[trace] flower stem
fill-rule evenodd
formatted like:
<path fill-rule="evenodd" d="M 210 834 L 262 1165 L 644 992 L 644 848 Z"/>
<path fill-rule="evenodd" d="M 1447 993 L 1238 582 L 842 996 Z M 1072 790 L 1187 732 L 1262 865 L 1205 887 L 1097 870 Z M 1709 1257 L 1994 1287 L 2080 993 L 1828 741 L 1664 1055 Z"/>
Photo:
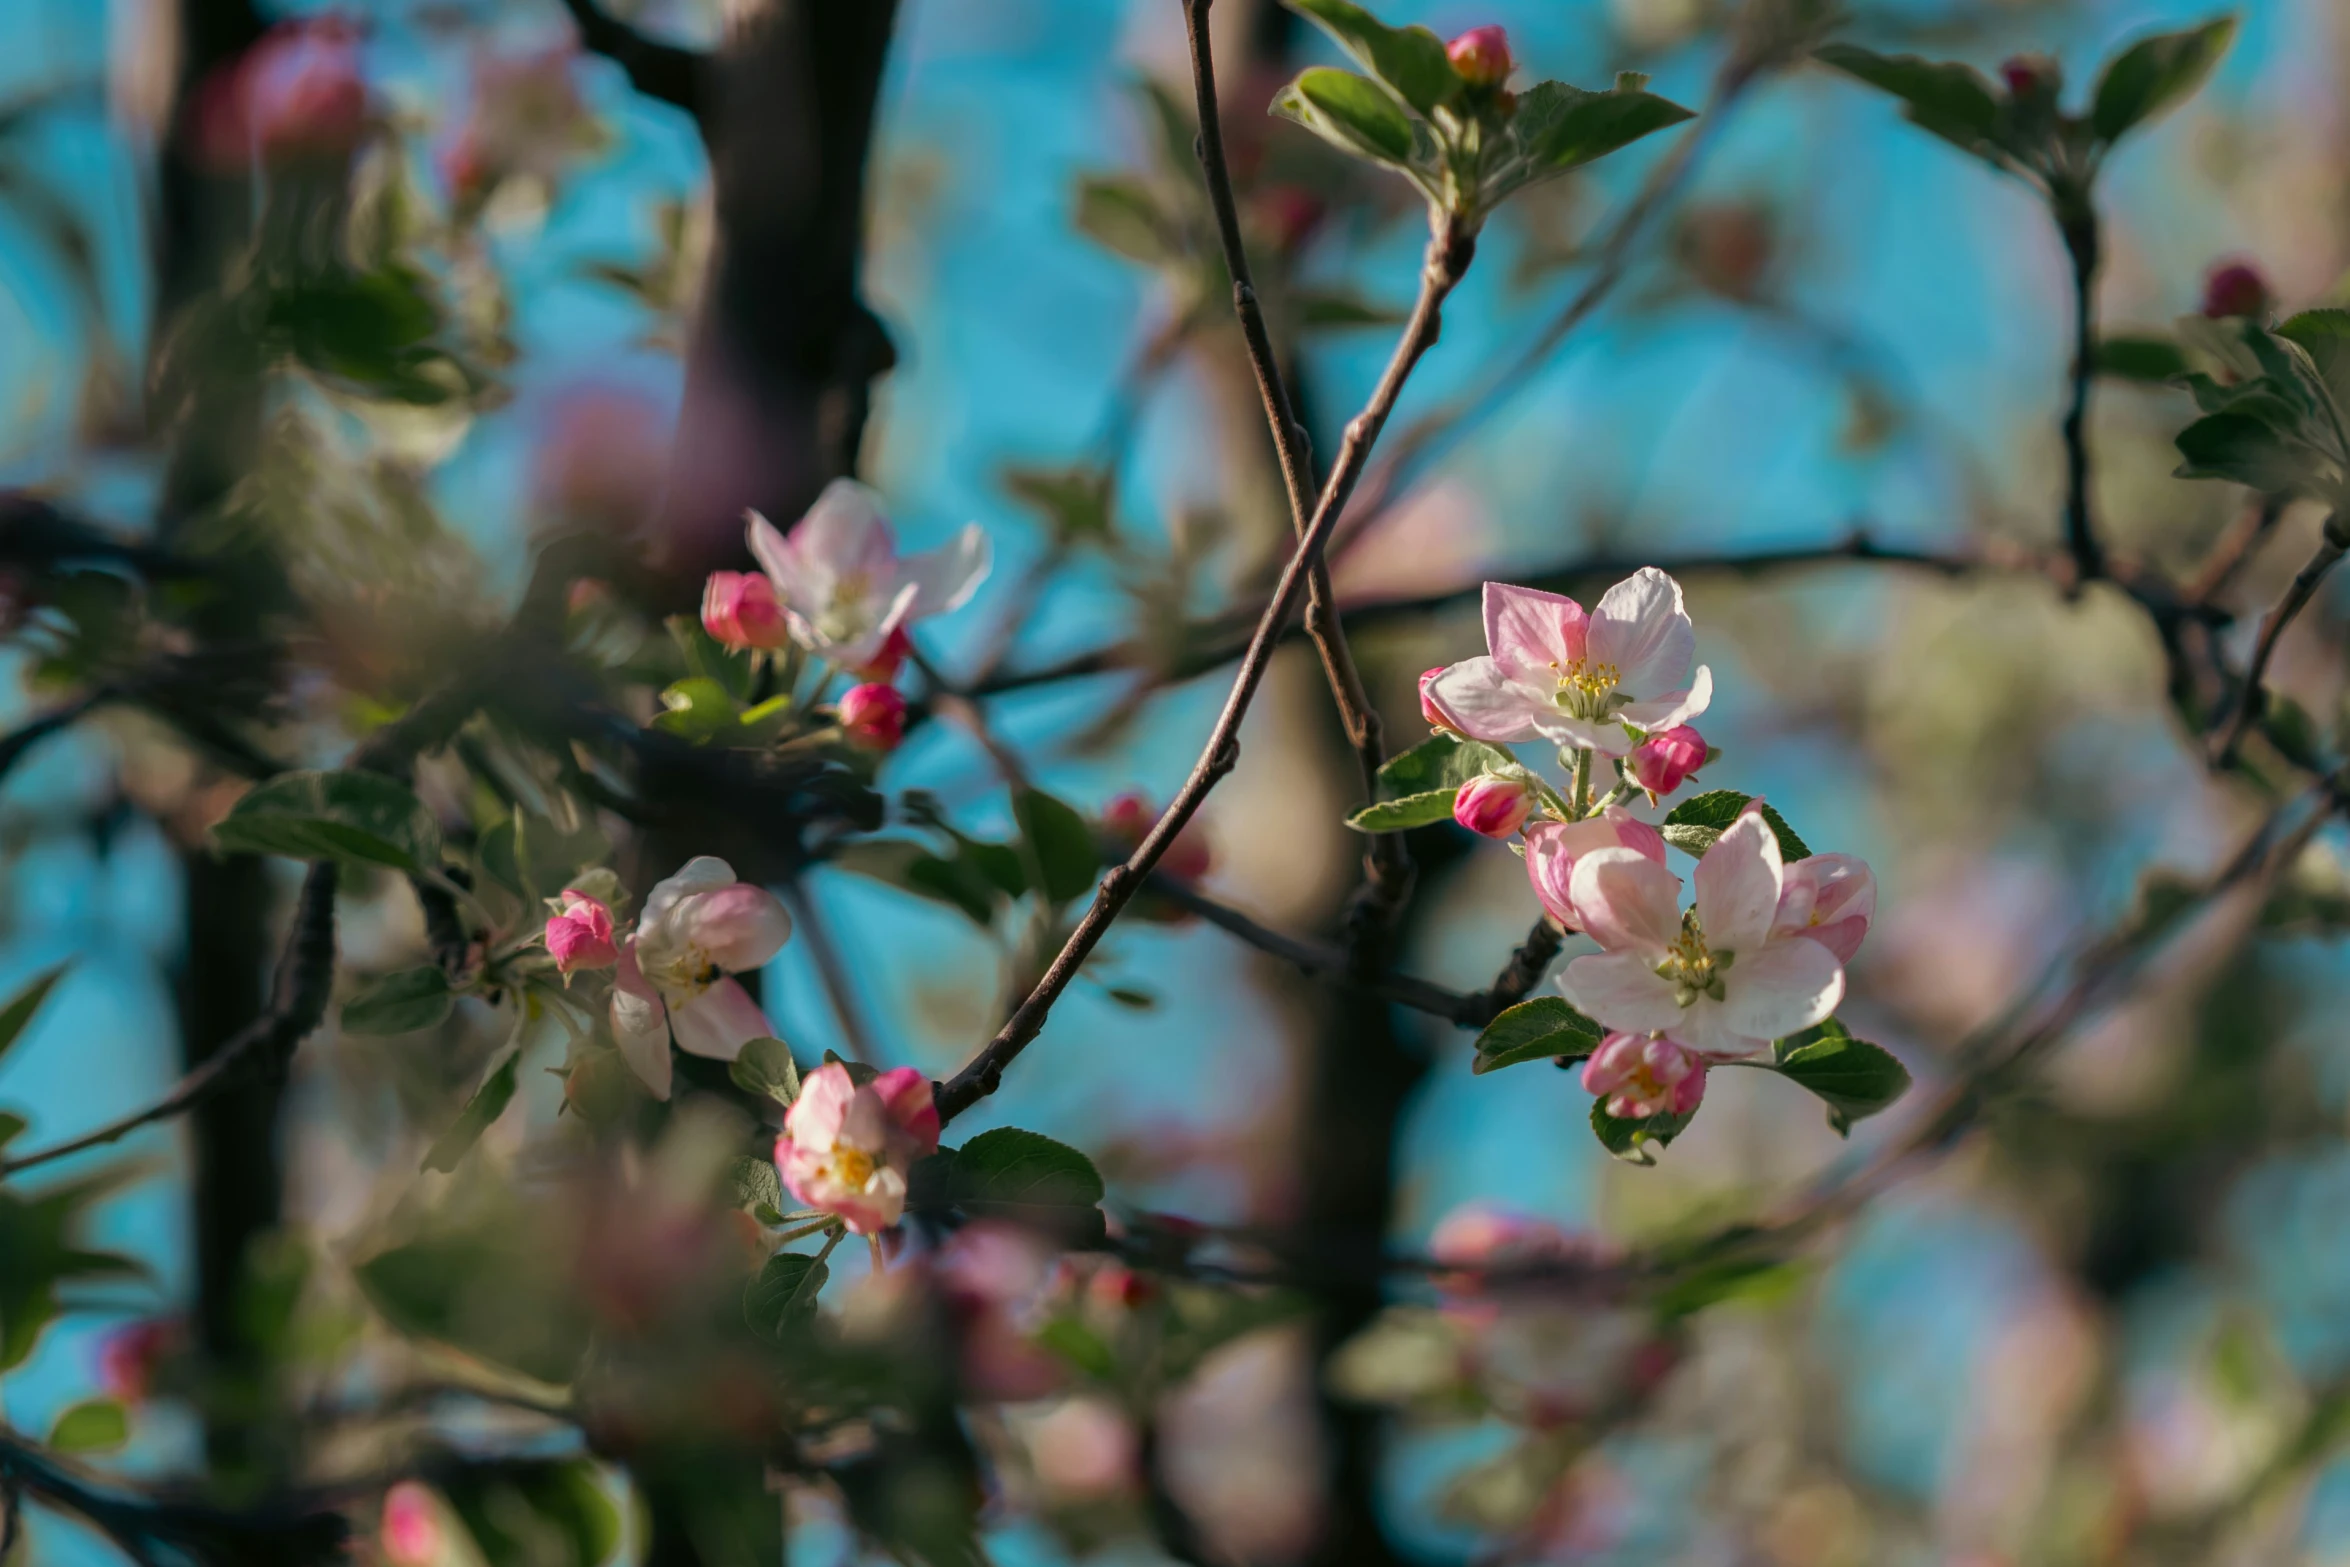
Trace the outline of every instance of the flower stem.
<path fill-rule="evenodd" d="M 1591 776 L 1592 752 L 1588 747 L 1575 750 L 1571 766 L 1572 784 L 1572 809 L 1575 818 L 1579 819 L 1591 813 Z"/>

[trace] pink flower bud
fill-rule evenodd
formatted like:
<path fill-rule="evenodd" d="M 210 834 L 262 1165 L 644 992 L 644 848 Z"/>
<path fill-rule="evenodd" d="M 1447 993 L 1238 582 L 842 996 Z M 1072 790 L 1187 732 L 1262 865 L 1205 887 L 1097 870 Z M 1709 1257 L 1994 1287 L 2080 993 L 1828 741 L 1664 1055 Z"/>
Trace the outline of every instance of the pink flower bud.
<path fill-rule="evenodd" d="M 703 627 L 716 641 L 733 650 L 781 648 L 790 640 L 787 622 L 771 581 L 761 573 L 718 571 L 708 577 L 701 613 Z"/>
<path fill-rule="evenodd" d="M 2269 312 L 2273 297 L 2265 278 L 2257 268 L 2247 262 L 2235 261 L 2214 267 L 2207 275 L 2201 311 L 2206 317 L 2217 319 L 2231 317 L 2264 318 Z"/>
<path fill-rule="evenodd" d="M 1460 733 L 1460 729 L 1435 701 L 1431 689 L 1432 683 L 1445 672 L 1447 665 L 1425 670 L 1419 679 L 1418 688 L 1423 716 L 1432 729 Z"/>
<path fill-rule="evenodd" d="M 849 740 L 861 748 L 879 753 L 892 752 L 902 740 L 906 721 L 906 701 L 893 686 L 880 683 L 868 683 L 855 686 L 842 696 L 837 705 L 839 725 Z"/>
<path fill-rule="evenodd" d="M 1586 1063 L 1581 1077 L 1585 1090 L 1606 1099 L 1606 1113 L 1619 1119 L 1640 1119 L 1659 1114 L 1686 1115 L 1696 1110 L 1704 1094 L 1707 1064 L 1703 1056 L 1668 1038 L 1619 1033 L 1610 1034 Z"/>
<path fill-rule="evenodd" d="M 1140 793 L 1128 792 L 1113 799 L 1103 809 L 1101 820 L 1103 835 L 1127 856 L 1138 848 L 1158 819 L 1159 812 Z M 1213 851 L 1195 817 L 1181 829 L 1156 868 L 1159 873 L 1180 881 L 1195 881 L 1206 875 L 1213 865 Z"/>
<path fill-rule="evenodd" d="M 1506 838 L 1517 832 L 1534 809 L 1534 793 L 1524 779 L 1487 774 L 1471 781 L 1457 792 L 1453 813 L 1457 824 L 1487 837 Z"/>
<path fill-rule="evenodd" d="M 866 662 L 848 667 L 848 671 L 866 682 L 891 683 L 911 652 L 910 638 L 902 625 L 889 630 L 873 657 Z"/>
<path fill-rule="evenodd" d="M 98 1354 L 100 1383 L 108 1397 L 126 1405 L 142 1404 L 151 1392 L 159 1365 L 180 1347 L 184 1331 L 176 1318 L 153 1318 L 128 1323 L 108 1333 L 100 1344 Z"/>
<path fill-rule="evenodd" d="M 557 912 L 548 920 L 545 930 L 546 944 L 560 971 L 567 976 L 577 970 L 607 967 L 619 961 L 612 914 L 607 904 L 576 890 L 567 889 L 562 895 Z"/>
<path fill-rule="evenodd" d="M 1447 54 L 1456 72 L 1467 82 L 1477 87 L 1497 87 L 1507 80 L 1514 66 L 1504 27 L 1489 24 L 1472 29 L 1455 38 L 1447 47 Z"/>
<path fill-rule="evenodd" d="M 415 1481 L 403 1481 L 393 1486 L 385 1495 L 379 1537 L 385 1561 L 392 1567 L 430 1567 L 442 1557 L 442 1532 L 430 1491 Z"/>
<path fill-rule="evenodd" d="M 2012 97 L 2018 100 L 2053 99 L 2062 88 L 2062 71 L 2057 61 L 2045 54 L 2018 54 L 2001 63 L 2000 74 Z"/>
<path fill-rule="evenodd" d="M 323 17 L 281 23 L 199 89 L 193 103 L 195 145 L 204 162 L 221 169 L 243 169 L 256 155 L 267 164 L 333 166 L 348 160 L 364 138 L 371 109 L 370 96 L 359 64 L 357 29 L 341 18 Z"/>
<path fill-rule="evenodd" d="M 1652 797 L 1670 794 L 1684 782 L 1695 777 L 1707 758 L 1709 747 L 1696 729 L 1683 724 L 1654 735 L 1633 751 L 1627 760 L 1627 771 L 1632 780 Z"/>

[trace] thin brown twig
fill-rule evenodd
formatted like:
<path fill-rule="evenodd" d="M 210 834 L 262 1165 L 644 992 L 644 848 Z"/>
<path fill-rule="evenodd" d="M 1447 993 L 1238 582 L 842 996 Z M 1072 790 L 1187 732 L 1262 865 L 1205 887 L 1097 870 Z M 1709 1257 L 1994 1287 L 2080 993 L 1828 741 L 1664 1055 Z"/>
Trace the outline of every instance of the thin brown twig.
<path fill-rule="evenodd" d="M 1223 143 L 1209 23 L 1212 0 L 1183 0 L 1191 56 L 1199 131 L 1195 145 L 1232 288 L 1233 305 L 1282 471 L 1294 532 L 1301 542 L 1308 529 L 1315 485 L 1309 436 L 1295 415 L 1253 281 Z M 1380 716 L 1367 695 L 1338 611 L 1327 560 L 1317 557 L 1309 569 L 1304 631 L 1316 646 L 1349 743 L 1357 756 L 1362 800 L 1374 799 L 1385 754 Z M 1387 907 L 1399 902 L 1411 876 L 1408 851 L 1401 833 L 1372 834 L 1364 864 L 1373 897 Z"/>
<path fill-rule="evenodd" d="M 1040 1032 L 1054 1004 L 1208 794 L 1237 764 L 1239 727 L 1264 678 L 1282 633 L 1301 596 L 1311 564 L 1319 557 L 1412 370 L 1440 333 L 1441 307 L 1474 255 L 1474 238 L 1447 215 L 1431 213 L 1432 233 L 1415 308 L 1365 409 L 1350 422 L 1312 520 L 1257 623 L 1216 724 L 1186 780 L 1131 858 L 1107 872 L 1091 905 L 1036 985 L 990 1042 L 936 1092 L 942 1120 L 949 1120 L 996 1089 L 1006 1068 Z"/>
<path fill-rule="evenodd" d="M 2250 724 L 2262 715 L 2266 700 L 2263 685 L 2265 674 L 2283 632 L 2314 595 L 2317 587 L 2350 548 L 2350 518 L 2338 511 L 2327 517 L 2320 545 L 2265 620 L 2231 715 L 2221 727 L 2212 754 L 2215 762 L 2224 763 L 2232 759 Z"/>

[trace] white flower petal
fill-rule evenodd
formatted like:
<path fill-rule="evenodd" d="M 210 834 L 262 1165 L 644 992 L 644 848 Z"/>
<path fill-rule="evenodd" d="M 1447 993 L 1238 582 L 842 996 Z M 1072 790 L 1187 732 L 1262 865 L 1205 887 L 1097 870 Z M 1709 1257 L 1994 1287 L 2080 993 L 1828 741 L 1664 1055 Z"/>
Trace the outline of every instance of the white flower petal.
<path fill-rule="evenodd" d="M 1689 722 L 1704 713 L 1710 705 L 1713 685 L 1709 666 L 1699 666 L 1688 689 L 1649 700 L 1632 701 L 1619 708 L 1617 716 L 1649 733 L 1654 734 Z"/>
<path fill-rule="evenodd" d="M 1741 963 L 1748 949 L 1759 947 L 1768 938 L 1779 904 L 1783 880 L 1781 857 L 1775 834 L 1758 810 L 1742 813 L 1701 857 L 1694 876 L 1696 910 L 1709 949 L 1738 953 Z"/>
<path fill-rule="evenodd" d="M 1678 905 L 1680 882 L 1668 869 L 1635 850 L 1621 847 L 1596 850 L 1576 860 L 1569 884 L 1571 902 L 1586 931 L 1610 952 L 1631 953 L 1649 968 L 1662 961 L 1681 931 Z M 1629 1029 L 1663 1026 L 1620 1024 Z"/>
<path fill-rule="evenodd" d="M 701 1057 L 730 1061 L 735 1059 L 750 1040 L 769 1036 L 773 1029 L 759 1005 L 736 980 L 722 979 L 694 998 L 676 1005 L 669 1015 L 679 1048 Z"/>
<path fill-rule="evenodd" d="M 1547 703 L 1536 715 L 1535 724 L 1542 737 L 1564 748 L 1588 748 L 1609 756 L 1627 755 L 1636 747 L 1621 723 L 1612 718 L 1605 720 L 1578 719 Z"/>
<path fill-rule="evenodd" d="M 1683 1010 L 1677 1003 L 1677 987 L 1657 975 L 1640 957 L 1630 953 L 1606 953 L 1581 956 L 1569 963 L 1557 983 L 1571 1004 L 1608 1028 L 1633 1033 L 1646 1033 L 1671 1029 L 1682 1020 Z"/>
<path fill-rule="evenodd" d="M 1695 649 L 1694 629 L 1683 607 L 1683 591 L 1674 579 L 1657 568 L 1647 566 L 1609 589 L 1592 614 L 1588 637 L 1589 657 L 1595 662 L 1617 667 L 1620 688 L 1637 698 L 1679 690 L 1687 683 Z"/>
<path fill-rule="evenodd" d="M 1502 666 L 1493 658 L 1481 656 L 1448 667 L 1430 681 L 1424 692 L 1433 705 L 1464 733 L 1480 740 L 1507 742 L 1530 738 L 1538 732 L 1538 720 L 1557 709 L 1541 694 L 1511 680 Z"/>
<path fill-rule="evenodd" d="M 1845 989 L 1844 969 L 1834 954 L 1818 942 L 1800 938 L 1784 938 L 1739 955 L 1735 965 L 1724 974 L 1725 998 L 1719 1009 L 1726 1024 L 1740 1034 L 1775 1040 L 1826 1020 L 1841 1002 Z"/>
<path fill-rule="evenodd" d="M 624 950 L 608 1008 L 613 1035 L 626 1062 L 657 1099 L 670 1098 L 672 1065 L 669 1049 L 669 1030 L 665 1008 L 640 975 L 632 946 Z"/>
<path fill-rule="evenodd" d="M 748 543 L 753 554 L 770 579 L 797 632 L 803 624 L 799 612 L 822 604 L 829 598 L 832 584 L 828 574 L 820 577 L 812 571 L 792 544 L 760 512 L 750 511 L 746 512 Z"/>
<path fill-rule="evenodd" d="M 835 580 L 859 573 L 886 581 L 892 577 L 896 560 L 895 538 L 877 495 L 862 485 L 846 478 L 831 481 L 792 532 L 789 542 L 805 569 L 825 572 Z"/>
<path fill-rule="evenodd" d="M 965 604 L 992 568 L 992 544 L 987 534 L 977 523 L 967 525 L 948 546 L 911 556 L 902 563 L 899 583 L 916 589 L 907 618 L 926 617 L 948 612 Z"/>
<path fill-rule="evenodd" d="M 655 884 L 648 895 L 644 906 L 640 929 L 666 924 L 668 916 L 685 897 L 735 884 L 737 879 L 729 863 L 714 856 L 698 856 L 691 859 L 675 873 Z"/>
<path fill-rule="evenodd" d="M 1751 1056 L 1767 1048 L 1771 1042 L 1771 1036 L 1758 1036 L 1742 1031 L 1724 1003 L 1701 997 L 1686 1010 L 1681 1020 L 1671 1028 L 1672 1035 L 1690 1049 L 1714 1059 L 1737 1059 Z"/>

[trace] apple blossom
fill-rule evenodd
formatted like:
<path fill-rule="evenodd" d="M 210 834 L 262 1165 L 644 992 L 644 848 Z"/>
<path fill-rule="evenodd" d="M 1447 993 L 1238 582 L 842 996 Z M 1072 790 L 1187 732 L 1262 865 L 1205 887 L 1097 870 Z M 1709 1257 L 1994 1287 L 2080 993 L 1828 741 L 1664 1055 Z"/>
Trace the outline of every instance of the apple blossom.
<path fill-rule="evenodd" d="M 1601 849 L 1578 858 L 1570 880 L 1571 906 L 1605 951 L 1571 961 L 1559 982 L 1569 1001 L 1614 1032 L 1670 1035 L 1682 1045 L 1718 1059 L 1745 1056 L 1832 1015 L 1845 990 L 1842 962 L 1826 944 L 1774 929 L 1786 880 L 1776 836 L 1751 803 L 1708 849 L 1697 865 L 1695 906 L 1687 915 L 1678 911 L 1679 879 L 1656 861 L 1632 849 Z"/>
<path fill-rule="evenodd" d="M 581 969 L 603 968 L 615 964 L 619 958 L 611 910 L 605 903 L 577 889 L 566 889 L 558 900 L 550 900 L 556 911 L 545 925 L 545 942 L 561 973 L 567 976 Z"/>
<path fill-rule="evenodd" d="M 1876 888 L 1872 872 L 1860 858 L 1841 854 L 1818 854 L 1785 866 L 1783 888 L 1774 923 L 1774 934 L 1804 936 L 1827 947 L 1842 963 L 1850 963 L 1861 945 L 1875 912 Z"/>
<path fill-rule="evenodd" d="M 1606 1098 L 1606 1113 L 1620 1119 L 1641 1119 L 1660 1114 L 1687 1115 L 1696 1109 L 1703 1098 L 1707 1069 L 1705 1057 L 1669 1038 L 1616 1032 L 1608 1035 L 1584 1065 L 1581 1077 L 1584 1090 Z"/>
<path fill-rule="evenodd" d="M 1488 837 L 1506 838 L 1517 832 L 1535 808 L 1536 800 L 1532 786 L 1526 779 L 1490 774 L 1478 777 L 1461 787 L 1456 796 L 1453 811 L 1455 821 L 1464 828 Z"/>
<path fill-rule="evenodd" d="M 1581 930 L 1583 922 L 1575 913 L 1571 893 L 1572 874 L 1578 857 L 1603 849 L 1630 849 L 1663 866 L 1667 847 L 1659 831 L 1620 806 L 1610 805 L 1598 815 L 1578 822 L 1540 821 L 1526 831 L 1526 867 L 1531 884 L 1546 913 L 1566 931 Z"/>
<path fill-rule="evenodd" d="M 388 1567 L 431 1567 L 441 1559 L 443 1542 L 438 1514 L 430 1492 L 418 1481 L 402 1481 L 389 1488 L 383 1500 L 379 1541 Z"/>
<path fill-rule="evenodd" d="M 720 644 L 734 650 L 771 650 L 783 647 L 791 640 L 788 623 L 770 580 L 762 573 L 719 571 L 709 575 L 701 608 L 702 627 Z"/>
<path fill-rule="evenodd" d="M 1589 1245 L 1552 1222 L 1481 1204 L 1472 1204 L 1453 1210 L 1435 1227 L 1428 1244 L 1430 1258 L 1452 1270 L 1433 1274 L 1433 1283 L 1448 1295 L 1473 1296 L 1487 1293 L 1489 1273 L 1539 1269 L 1544 1264 L 1563 1263 L 1591 1251 Z"/>
<path fill-rule="evenodd" d="M 708 1058 L 733 1060 L 749 1040 L 769 1034 L 769 1024 L 757 1002 L 729 975 L 761 967 L 777 953 L 791 932 L 791 921 L 778 899 L 763 889 L 739 882 L 726 861 L 702 855 L 651 889 L 636 934 L 621 951 L 610 1009 L 612 1028 L 624 1057 L 657 1098 L 668 1098 L 672 1071 L 668 1045 L 673 1033 L 679 1049 Z"/>
<path fill-rule="evenodd" d="M 2236 261 L 2214 267 L 2206 277 L 2201 307 L 2202 315 L 2215 319 L 2234 317 L 2261 318 L 2268 314 L 2273 297 L 2264 275 L 2248 262 Z"/>
<path fill-rule="evenodd" d="M 1505 30 L 1502 26 L 1489 24 L 1471 29 L 1455 38 L 1447 45 L 1447 54 L 1456 72 L 1473 86 L 1494 87 L 1506 82 L 1514 65 Z"/>
<path fill-rule="evenodd" d="M 1671 576 L 1650 566 L 1610 588 L 1589 615 L 1571 598 L 1490 581 L 1484 587 L 1484 621 L 1489 654 L 1450 666 L 1422 685 L 1424 704 L 1436 710 L 1441 724 L 1483 741 L 1514 742 L 1540 736 L 1562 745 L 1622 756 L 1636 745 L 1626 726 L 1652 733 L 1674 728 L 1706 710 L 1713 686 L 1708 668 L 1691 669 L 1696 641 L 1679 586 Z"/>
<path fill-rule="evenodd" d="M 884 753 L 894 750 L 903 738 L 907 711 L 906 699 L 892 686 L 881 682 L 856 685 L 842 696 L 837 705 L 838 722 L 846 737 L 861 748 Z"/>
<path fill-rule="evenodd" d="M 1627 757 L 1626 771 L 1633 781 L 1653 799 L 1670 793 L 1697 774 L 1707 760 L 1709 747 L 1696 729 L 1684 724 L 1653 734 Z"/>
<path fill-rule="evenodd" d="M 895 1225 L 903 1214 L 910 1168 L 937 1150 L 940 1125 L 931 1084 L 914 1068 L 891 1069 L 859 1087 L 842 1064 L 834 1061 L 809 1074 L 786 1116 L 784 1132 L 776 1144 L 775 1157 L 783 1183 L 796 1199 L 813 1209 L 839 1217 L 853 1234 L 871 1235 Z"/>
<path fill-rule="evenodd" d="M 1424 671 L 1417 682 L 1422 714 L 1433 730 L 1458 733 L 1457 728 L 1438 707 L 1432 699 L 1431 692 L 1432 683 L 1445 672 L 1445 666 L 1438 666 Z"/>
<path fill-rule="evenodd" d="M 969 525 L 945 548 L 900 557 L 891 528 L 874 494 L 852 480 L 834 480 L 787 537 L 756 512 L 749 513 L 749 545 L 773 583 L 797 640 L 838 667 L 869 673 L 890 650 L 893 639 L 910 621 L 955 609 L 967 600 L 988 572 L 992 558 L 988 536 L 975 524 Z"/>

